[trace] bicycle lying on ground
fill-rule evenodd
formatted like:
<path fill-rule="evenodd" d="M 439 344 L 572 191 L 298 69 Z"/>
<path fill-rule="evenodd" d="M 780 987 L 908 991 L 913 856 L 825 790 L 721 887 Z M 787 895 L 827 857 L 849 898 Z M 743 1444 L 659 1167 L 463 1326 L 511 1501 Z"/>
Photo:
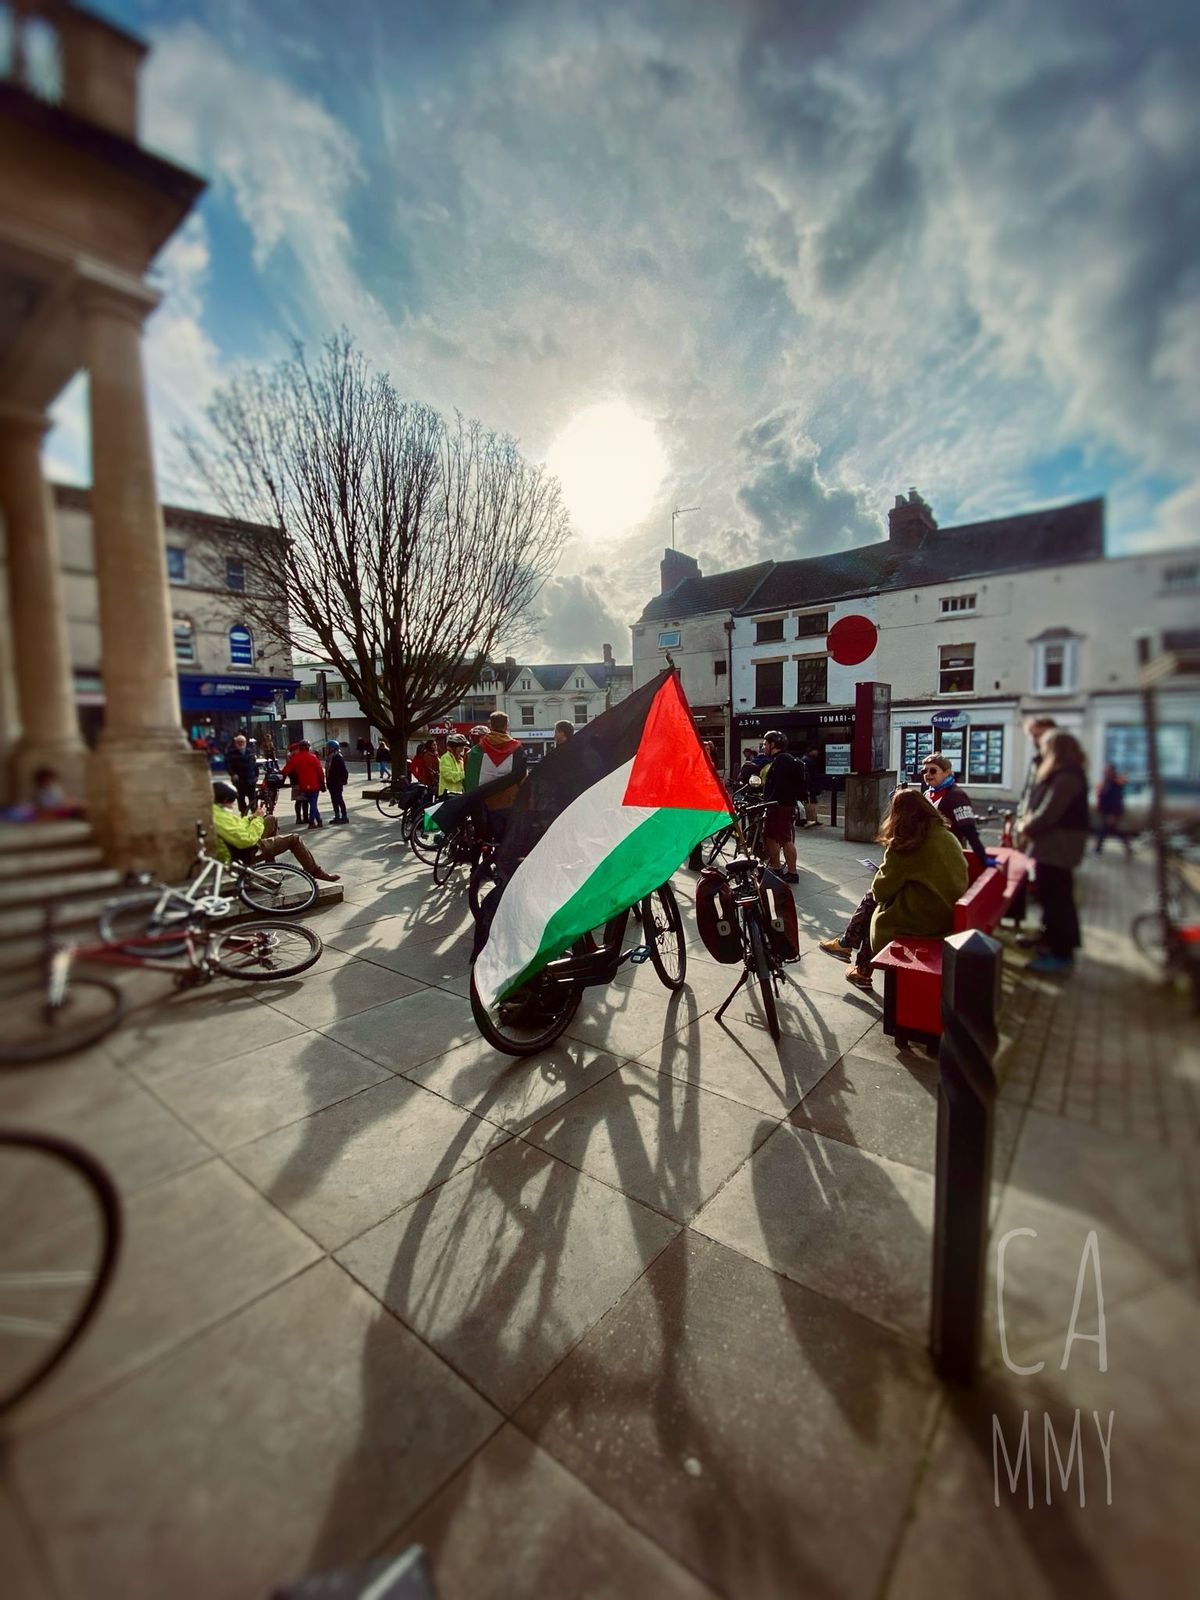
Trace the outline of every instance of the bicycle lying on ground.
<path fill-rule="evenodd" d="M 609 920 L 599 941 L 589 934 L 576 941 L 569 953 L 550 962 L 514 994 L 488 1007 L 479 996 L 472 971 L 470 994 L 473 1015 L 482 1034 L 495 1049 L 517 1056 L 532 1054 L 548 1046 L 564 1032 L 578 1009 L 585 987 L 611 984 L 622 964 L 650 961 L 663 985 L 673 992 L 682 988 L 686 973 L 686 951 L 681 914 L 669 882 L 638 902 L 637 912 L 642 932 L 642 943 L 622 949 L 631 907 Z"/>
<path fill-rule="evenodd" d="M 761 863 L 743 856 L 728 862 L 723 869 L 730 883 L 742 943 L 743 969 L 732 991 L 715 1013 L 715 1020 L 719 1020 L 742 987 L 757 982 L 768 1032 L 776 1043 L 781 1036 L 776 998 L 784 978 L 783 957 L 779 952 L 775 935 L 780 931 L 769 923 L 763 892 L 764 869 Z"/>
<path fill-rule="evenodd" d="M 80 963 L 141 968 L 173 973 L 180 989 L 211 981 L 219 975 L 244 981 L 270 981 L 295 976 L 311 968 L 324 949 L 320 938 L 307 926 L 291 922 L 248 921 L 220 929 L 210 928 L 201 913 L 193 912 L 193 920 L 183 927 L 154 934 L 141 932 L 127 938 L 85 946 L 49 937 L 39 981 L 28 982 L 28 973 L 7 974 L 0 996 L 5 1025 L 0 1031 L 0 1064 L 28 1065 L 84 1048 L 111 1032 L 125 1015 L 125 992 L 111 980 L 75 970 Z"/>
<path fill-rule="evenodd" d="M 8 1127 L 0 1129 L 0 1200 L 6 1223 L 0 1234 L 0 1417 L 44 1383 L 82 1338 L 98 1312 L 114 1275 L 122 1240 L 122 1207 L 115 1184 L 103 1165 L 75 1143 L 52 1135 Z"/>
<path fill-rule="evenodd" d="M 100 935 L 107 943 L 121 943 L 142 935 L 155 936 L 172 931 L 179 935 L 186 924 L 198 915 L 219 919 L 233 912 L 235 896 L 252 909 L 274 915 L 294 916 L 312 907 L 319 895 L 316 881 L 299 866 L 273 861 L 224 863 L 207 853 L 202 824 L 197 824 L 198 851 L 192 869 L 195 875 L 185 889 L 156 885 L 123 895 L 103 906 L 98 923 Z M 158 955 L 171 955 L 170 949 L 156 945 Z M 184 949 L 181 938 L 177 950 Z"/>

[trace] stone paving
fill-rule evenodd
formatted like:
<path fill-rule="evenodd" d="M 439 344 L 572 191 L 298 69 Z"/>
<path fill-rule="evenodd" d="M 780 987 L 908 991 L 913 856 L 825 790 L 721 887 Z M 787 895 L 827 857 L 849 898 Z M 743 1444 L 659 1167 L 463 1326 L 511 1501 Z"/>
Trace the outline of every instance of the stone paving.
<path fill-rule="evenodd" d="M 439 892 L 365 800 L 352 795 L 352 827 L 322 833 L 318 852 L 346 876 L 346 901 L 313 917 L 327 952 L 303 980 L 177 996 L 141 979 L 138 1009 L 104 1046 L 49 1067 L 0 1077 L 0 1117 L 74 1134 L 109 1162 L 127 1197 L 128 1245 L 115 1292 L 85 1345 L 10 1426 L 0 1501 L 0 1564 L 7 1600 L 263 1600 L 280 1581 L 423 1542 L 442 1596 L 947 1596 L 1176 1595 L 1195 1568 L 1198 1151 L 1200 1047 L 1182 1002 L 1156 991 L 1122 933 L 1150 888 L 1145 862 L 1090 857 L 1082 875 L 1087 952 L 1069 983 L 1021 977 L 1021 956 L 1006 961 L 1002 1095 L 996 1121 L 995 1237 L 1015 1228 L 1004 1291 L 1009 1357 L 1027 1376 L 1005 1367 L 992 1294 L 986 1317 L 987 1373 L 971 1395 L 944 1390 L 926 1356 L 937 1073 L 921 1052 L 898 1053 L 881 1034 L 879 1001 L 852 990 L 815 942 L 839 925 L 865 885 L 862 849 L 816 829 L 802 838 L 802 945 L 775 1049 L 749 995 L 713 1020 L 733 977 L 689 942 L 689 985 L 669 998 L 646 965 L 585 1000 L 568 1038 L 530 1062 L 498 1057 L 477 1035 L 465 996 L 470 923 L 462 884 Z M 1088 1230 L 1096 1232 L 1106 1319 L 1106 1371 L 1094 1341 L 1063 1350 Z M 1064 1460 L 1077 1410 L 1083 1474 L 1063 1490 L 1043 1433 L 1046 1414 Z M 996 1427 L 1014 1463 L 1024 1415 L 1030 1447 L 1011 1494 Z M 1097 1330 L 1095 1274 L 1085 1274 L 1078 1330 Z M 692 875 L 675 880 L 690 921 Z"/>

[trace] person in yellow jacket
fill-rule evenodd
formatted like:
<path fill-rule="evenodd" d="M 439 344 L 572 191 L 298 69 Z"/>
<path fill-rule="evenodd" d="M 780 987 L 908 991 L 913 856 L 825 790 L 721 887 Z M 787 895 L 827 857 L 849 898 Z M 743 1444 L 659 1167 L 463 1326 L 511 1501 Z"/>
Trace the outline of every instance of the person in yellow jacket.
<path fill-rule="evenodd" d="M 439 795 L 462 794 L 464 787 L 465 760 L 469 741 L 462 733 L 452 733 L 447 740 L 447 747 L 439 761 Z"/>
<path fill-rule="evenodd" d="M 298 834 L 267 834 L 268 823 L 274 824 L 274 818 L 268 818 L 265 808 L 261 803 L 253 813 L 242 817 L 237 810 L 238 790 L 227 780 L 219 779 L 214 782 L 212 816 L 217 858 L 226 864 L 234 859 L 245 860 L 272 859 L 284 853 L 292 854 L 302 868 L 318 881 L 338 882 L 340 875 L 324 871 L 318 864 L 306 844 Z"/>

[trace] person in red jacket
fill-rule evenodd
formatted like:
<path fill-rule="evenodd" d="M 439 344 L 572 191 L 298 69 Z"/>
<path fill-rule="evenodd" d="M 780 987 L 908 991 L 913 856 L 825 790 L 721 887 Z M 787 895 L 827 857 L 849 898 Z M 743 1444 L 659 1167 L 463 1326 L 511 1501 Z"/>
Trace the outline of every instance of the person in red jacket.
<path fill-rule="evenodd" d="M 321 760 L 311 749 L 309 741 L 300 741 L 299 747 L 289 756 L 281 774 L 286 779 L 294 775 L 298 789 L 307 805 L 308 828 L 322 828 L 323 823 L 319 813 L 319 795 L 326 787 L 324 770 Z"/>

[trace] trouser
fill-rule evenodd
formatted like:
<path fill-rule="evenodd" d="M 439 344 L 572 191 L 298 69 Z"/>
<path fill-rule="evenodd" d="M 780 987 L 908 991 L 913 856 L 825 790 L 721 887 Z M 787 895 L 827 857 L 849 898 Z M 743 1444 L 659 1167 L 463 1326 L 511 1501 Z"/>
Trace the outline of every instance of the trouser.
<path fill-rule="evenodd" d="M 298 824 L 303 824 L 307 818 L 307 801 L 304 794 L 297 785 L 293 784 L 291 794 L 294 811 L 295 819 Z"/>
<path fill-rule="evenodd" d="M 805 813 L 806 823 L 815 823 L 819 821 L 817 801 L 814 799 L 810 799 L 805 802 Z"/>
<path fill-rule="evenodd" d="M 870 941 L 871 919 L 877 903 L 873 894 L 868 892 L 859 903 L 850 917 L 842 937 L 842 944 L 858 952 L 855 964 L 862 970 L 869 969 L 871 956 Z"/>
<path fill-rule="evenodd" d="M 329 795 L 335 821 L 347 822 L 349 819 L 343 796 L 343 787 L 336 787 L 331 783 L 329 787 Z"/>
<path fill-rule="evenodd" d="M 1114 836 L 1123 843 L 1127 853 L 1131 853 L 1130 841 L 1120 829 L 1120 814 L 1109 814 L 1101 813 L 1099 831 L 1095 848 L 1097 854 L 1101 853 L 1105 842 L 1109 836 Z"/>
<path fill-rule="evenodd" d="M 246 815 L 255 811 L 258 803 L 257 790 L 257 781 L 239 777 L 234 780 L 237 791 L 239 809 L 242 815 Z"/>
<path fill-rule="evenodd" d="M 317 877 L 323 876 L 323 870 L 316 861 L 307 845 L 297 833 L 277 834 L 260 840 L 259 849 L 264 859 L 271 860 L 282 854 L 291 853 L 303 869 L 311 875 Z"/>
<path fill-rule="evenodd" d="M 1037 864 L 1037 883 L 1045 927 L 1045 943 L 1049 954 L 1069 960 L 1081 943 L 1080 931 L 1073 886 L 1073 869 L 1049 865 L 1039 860 Z"/>
<path fill-rule="evenodd" d="M 323 824 L 319 811 L 319 789 L 310 791 L 302 791 L 306 807 L 307 820 L 310 826 Z"/>

